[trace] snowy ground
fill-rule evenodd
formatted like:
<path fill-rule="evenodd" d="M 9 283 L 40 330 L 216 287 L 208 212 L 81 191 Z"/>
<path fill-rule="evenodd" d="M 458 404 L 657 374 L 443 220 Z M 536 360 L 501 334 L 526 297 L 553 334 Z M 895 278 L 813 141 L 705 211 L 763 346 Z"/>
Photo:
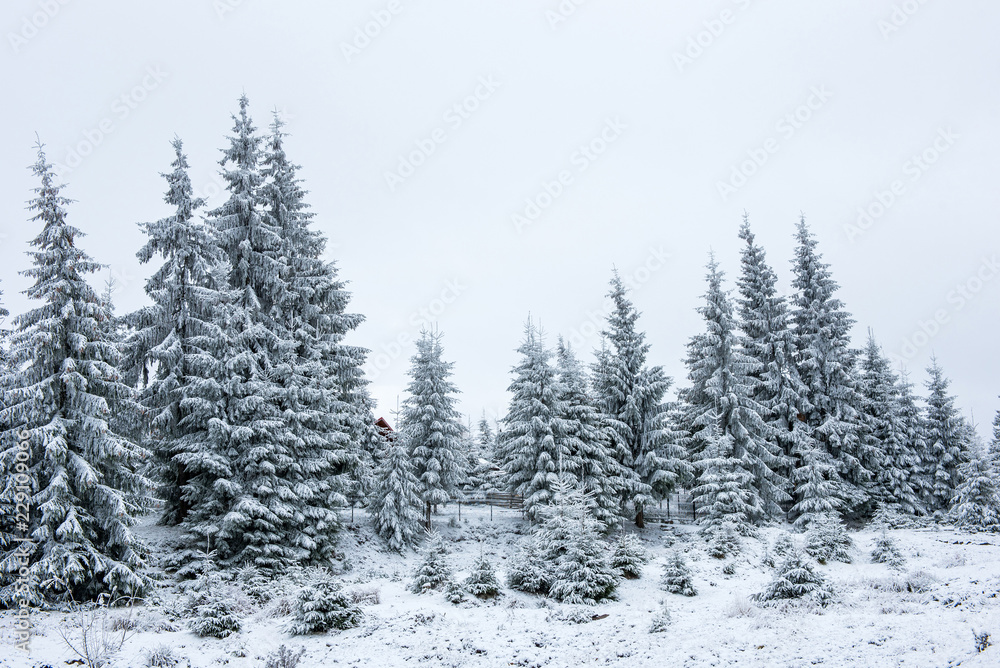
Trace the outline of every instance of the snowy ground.
<path fill-rule="evenodd" d="M 901 571 L 867 562 L 874 536 L 870 531 L 851 532 L 855 541 L 854 564 L 835 563 L 816 567 L 835 584 L 838 601 L 826 609 L 799 603 L 762 609 L 747 598 L 764 587 L 772 572 L 760 563 L 763 550 L 781 528 L 763 529 L 760 541 L 747 540 L 743 555 L 728 561 L 711 559 L 692 526 L 650 527 L 639 534 L 653 556 L 641 579 L 622 583 L 619 601 L 585 609 L 603 618 L 580 624 L 564 619 L 578 609 L 507 590 L 497 602 L 451 604 L 440 594 L 413 595 L 405 589 L 418 557 L 387 554 L 359 511 L 340 544 L 353 568 L 342 576 L 348 589 L 378 592 L 379 603 L 365 605 L 366 620 L 359 628 L 317 636 L 291 636 L 284 630 L 288 620 L 281 599 L 248 613 L 242 632 L 223 640 L 195 637 L 172 612 L 170 590 L 163 592 L 161 606 L 145 606 L 131 612 L 138 625 L 112 666 L 147 666 L 149 650 L 169 646 L 179 667 L 259 667 L 279 645 L 307 649 L 299 668 L 318 666 L 765 666 L 772 667 L 813 666 L 1000 666 L 1000 537 L 938 529 L 906 529 L 892 532 L 908 560 Z M 501 576 L 524 528 L 518 512 L 496 509 L 491 522 L 488 508 L 462 507 L 462 522 L 448 525 L 458 508 L 447 507 L 434 521 L 450 542 L 456 575 L 464 578 L 473 559 L 483 551 L 497 563 Z M 29 656 L 12 647 L 12 616 L 0 612 L 0 666 L 22 668 L 67 665 L 75 658 L 59 634 L 60 625 L 71 621 L 64 613 L 36 613 Z M 691 598 L 663 593 L 657 586 L 670 541 L 686 555 L 695 573 L 698 595 Z M 139 530 L 160 554 L 173 533 L 146 520 Z M 651 634 L 647 629 L 664 600 L 674 621 L 665 633 Z M 992 632 L 998 645 L 976 654 L 972 630 Z M 731 561 L 736 566 L 733 576 L 721 571 Z"/>

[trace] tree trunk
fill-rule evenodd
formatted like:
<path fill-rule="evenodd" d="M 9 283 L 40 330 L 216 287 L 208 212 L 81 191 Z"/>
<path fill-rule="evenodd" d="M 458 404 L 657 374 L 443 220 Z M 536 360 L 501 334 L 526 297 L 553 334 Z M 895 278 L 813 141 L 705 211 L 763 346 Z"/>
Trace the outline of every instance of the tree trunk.
<path fill-rule="evenodd" d="M 644 528 L 645 526 L 643 509 L 641 506 L 636 509 L 635 523 L 636 527 L 640 529 Z"/>
<path fill-rule="evenodd" d="M 431 518 L 432 506 L 430 501 L 427 501 L 425 508 L 425 527 L 427 531 L 431 531 Z"/>

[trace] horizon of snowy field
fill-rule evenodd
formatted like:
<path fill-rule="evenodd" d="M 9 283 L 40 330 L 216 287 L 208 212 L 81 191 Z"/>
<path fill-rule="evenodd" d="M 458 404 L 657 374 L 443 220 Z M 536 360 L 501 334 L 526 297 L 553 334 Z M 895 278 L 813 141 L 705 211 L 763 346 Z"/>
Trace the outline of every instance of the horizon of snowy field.
<path fill-rule="evenodd" d="M 157 603 L 109 613 L 114 617 L 130 615 L 137 628 L 110 666 L 146 666 L 150 652 L 167 646 L 177 666 L 250 668 L 261 666 L 281 646 L 305 651 L 298 666 L 568 666 L 591 665 L 652 666 L 927 666 L 992 666 L 1000 662 L 1000 648 L 992 647 L 976 653 L 973 632 L 997 633 L 1000 623 L 1000 547 L 995 534 L 971 534 L 946 527 L 892 530 L 907 562 L 898 570 L 868 560 L 877 533 L 868 528 L 854 533 L 853 563 L 814 565 L 834 586 L 835 601 L 825 608 L 812 603 L 789 601 L 765 607 L 750 600 L 771 580 L 771 569 L 762 564 L 763 553 L 787 525 L 763 527 L 759 539 L 745 539 L 742 554 L 725 560 L 708 557 L 704 540 L 691 524 L 658 525 L 636 532 L 652 557 L 639 580 L 623 580 L 616 601 L 592 606 L 571 606 L 504 588 L 500 598 L 485 603 L 469 596 L 460 604 L 449 603 L 442 592 L 415 594 L 408 589 L 419 555 L 388 553 L 371 528 L 365 511 L 355 511 L 355 520 L 341 535 L 339 562 L 331 565 L 347 592 L 361 594 L 364 617 L 357 628 L 305 636 L 290 636 L 285 595 L 262 605 L 245 607 L 242 630 L 223 640 L 197 637 L 176 614 L 180 596 L 175 585 L 165 584 L 155 596 Z M 454 578 L 461 581 L 481 554 L 495 562 L 501 581 L 527 527 L 519 511 L 493 508 L 493 521 L 486 506 L 461 506 L 462 521 L 454 504 L 434 516 L 434 526 L 447 539 Z M 9 653 L 0 660 L 4 668 L 38 668 L 74 660 L 58 632 L 73 616 L 56 612 L 34 613 L 30 654 Z M 697 595 L 690 597 L 666 593 L 658 586 L 662 565 L 673 548 L 684 554 L 690 564 Z M 137 531 L 161 557 L 178 538 L 177 530 L 156 525 L 154 516 L 146 516 Z M 648 632 L 664 600 L 672 621 L 663 633 Z M 12 635 L 13 612 L 0 615 L 0 632 L 6 645 Z"/>

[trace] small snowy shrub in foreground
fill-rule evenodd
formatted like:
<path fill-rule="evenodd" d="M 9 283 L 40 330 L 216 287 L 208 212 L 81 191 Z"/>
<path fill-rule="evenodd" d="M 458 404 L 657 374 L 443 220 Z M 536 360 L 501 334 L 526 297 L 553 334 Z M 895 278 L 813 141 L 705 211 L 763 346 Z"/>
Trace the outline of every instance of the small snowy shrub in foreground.
<path fill-rule="evenodd" d="M 550 579 L 542 559 L 541 550 L 532 536 L 512 558 L 509 567 L 507 578 L 507 583 L 510 588 L 527 593 L 536 594 L 546 594 L 550 584 Z"/>
<path fill-rule="evenodd" d="M 669 610 L 665 604 L 661 603 L 660 609 L 653 618 L 649 629 L 649 633 L 658 633 L 665 632 L 671 624 L 671 615 Z"/>
<path fill-rule="evenodd" d="M 612 567 L 623 577 L 629 579 L 636 579 L 640 577 L 643 565 L 649 561 L 649 555 L 639 539 L 633 534 L 623 532 L 616 543 L 612 559 Z"/>
<path fill-rule="evenodd" d="M 823 565 L 832 560 L 848 563 L 852 562 L 851 550 L 853 542 L 839 518 L 832 514 L 823 514 L 815 518 L 810 524 L 806 534 L 805 551 Z"/>
<path fill-rule="evenodd" d="M 500 591 L 500 583 L 496 575 L 493 565 L 486 557 L 481 555 L 477 560 L 474 565 L 471 573 L 465 581 L 465 589 L 470 593 L 480 599 L 487 599 L 492 598 L 498 595 Z"/>
<path fill-rule="evenodd" d="M 147 652 L 147 656 L 146 665 L 151 668 L 172 668 L 177 664 L 178 660 L 174 657 L 172 648 L 167 645 L 160 645 L 160 646 Z"/>
<path fill-rule="evenodd" d="M 989 633 L 984 631 L 982 632 L 976 632 L 973 628 L 973 634 L 977 653 L 983 653 L 988 647 L 992 646 L 991 637 Z"/>
<path fill-rule="evenodd" d="M 245 612 L 236 596 L 242 596 L 242 591 L 223 581 L 221 575 L 209 568 L 205 573 L 194 580 L 189 587 L 190 593 L 186 604 L 187 612 L 194 617 L 189 622 L 189 626 L 198 636 L 224 638 L 241 630 L 240 612 Z"/>
<path fill-rule="evenodd" d="M 876 539 L 875 546 L 871 554 L 871 559 L 873 563 L 883 563 L 893 568 L 901 568 L 905 562 L 905 558 L 899 548 L 894 539 L 884 530 L 880 537 Z"/>
<path fill-rule="evenodd" d="M 697 592 L 693 584 L 691 571 L 680 552 L 674 551 L 669 555 L 660 580 L 661 588 L 668 593 L 681 594 L 687 596 L 695 596 Z"/>
<path fill-rule="evenodd" d="M 442 589 L 447 583 L 451 581 L 452 573 L 446 557 L 449 552 L 440 534 L 436 532 L 429 532 L 422 550 L 423 557 L 414 575 L 414 579 L 409 589 L 415 593 L 421 593 L 431 590 Z"/>
<path fill-rule="evenodd" d="M 719 559 L 724 559 L 728 556 L 734 556 L 740 553 L 741 549 L 741 542 L 737 525 L 731 521 L 724 521 L 721 525 L 712 527 L 709 536 L 708 556 Z"/>
<path fill-rule="evenodd" d="M 763 602 L 785 599 L 796 599 L 808 596 L 814 598 L 820 605 L 826 606 L 832 596 L 832 591 L 828 588 L 822 575 L 814 570 L 812 565 L 803 559 L 799 553 L 793 553 L 787 557 L 779 569 L 774 578 L 762 592 L 754 596 L 755 600 Z"/>
<path fill-rule="evenodd" d="M 216 598 L 207 595 L 201 603 L 196 604 L 196 614 L 189 624 L 191 630 L 200 636 L 207 636 L 219 638 L 225 638 L 232 634 L 240 631 L 241 623 L 230 602 L 223 598 Z"/>
<path fill-rule="evenodd" d="M 268 655 L 265 661 L 264 668 L 296 668 L 306 651 L 304 647 L 300 648 L 298 653 L 288 649 L 285 645 L 281 645 L 274 653 Z"/>
<path fill-rule="evenodd" d="M 296 598 L 292 613 L 292 620 L 289 630 L 293 635 L 302 635 L 314 633 L 321 633 L 334 629 L 340 630 L 359 626 L 364 614 L 341 589 L 340 584 L 331 579 L 324 579 L 310 586 L 303 587 Z"/>

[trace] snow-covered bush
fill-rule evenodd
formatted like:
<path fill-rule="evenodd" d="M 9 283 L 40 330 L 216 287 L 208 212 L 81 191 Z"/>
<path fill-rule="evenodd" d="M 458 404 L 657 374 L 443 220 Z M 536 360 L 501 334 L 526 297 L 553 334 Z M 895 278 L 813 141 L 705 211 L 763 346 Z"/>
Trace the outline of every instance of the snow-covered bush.
<path fill-rule="evenodd" d="M 649 633 L 658 633 L 665 632 L 671 624 L 671 615 L 669 610 L 665 603 L 661 603 L 660 610 L 654 615 L 649 629 Z"/>
<path fill-rule="evenodd" d="M 169 645 L 161 645 L 156 648 L 149 650 L 146 655 L 146 665 L 150 668 L 172 668 L 178 663 L 178 659 L 174 657 L 173 650 Z"/>
<path fill-rule="evenodd" d="M 880 504 L 869 523 L 868 527 L 876 530 L 910 528 L 917 525 L 912 516 L 904 514 L 897 505 Z"/>
<path fill-rule="evenodd" d="M 583 624 L 593 622 L 595 617 L 591 607 L 571 605 L 569 606 L 559 606 L 554 608 L 545 618 L 545 622 L 558 621 L 575 624 Z"/>
<path fill-rule="evenodd" d="M 496 597 L 500 591 L 500 584 L 493 565 L 485 556 L 481 555 L 474 564 L 471 572 L 464 584 L 466 591 L 480 599 L 488 599 Z"/>
<path fill-rule="evenodd" d="M 973 633 L 975 644 L 976 653 L 983 653 L 988 647 L 992 646 L 991 636 L 989 632 L 983 631 L 978 632 L 973 629 Z"/>
<path fill-rule="evenodd" d="M 795 552 L 789 555 L 779 568 L 774 578 L 762 592 L 754 596 L 755 600 L 763 602 L 785 599 L 796 599 L 808 596 L 814 597 L 817 602 L 824 606 L 828 603 L 832 595 L 821 573 L 816 572 L 811 564 L 803 559 L 799 553 Z"/>
<path fill-rule="evenodd" d="M 530 536 L 522 545 L 516 554 L 511 558 L 507 575 L 507 583 L 510 588 L 530 594 L 547 594 L 551 581 L 548 569 L 542 558 L 542 553 L 534 536 Z"/>
<path fill-rule="evenodd" d="M 772 544 L 765 550 L 761 560 L 761 564 L 769 568 L 774 568 L 781 563 L 784 558 L 797 549 L 793 538 L 790 533 L 783 531 L 777 536 Z"/>
<path fill-rule="evenodd" d="M 623 532 L 616 543 L 612 557 L 612 567 L 623 577 L 629 579 L 636 579 L 640 577 L 643 565 L 649 561 L 649 555 L 639 539 L 633 534 Z"/>
<path fill-rule="evenodd" d="M 341 630 L 358 626 L 363 618 L 363 613 L 342 590 L 339 583 L 330 578 L 326 578 L 310 586 L 303 587 L 298 593 L 292 609 L 292 619 L 289 629 L 293 635 L 302 635 L 325 632 L 334 629 Z"/>
<path fill-rule="evenodd" d="M 208 637 L 225 638 L 241 630 L 241 622 L 230 600 L 207 592 L 200 598 L 200 602 L 195 605 L 195 616 L 189 623 L 189 627 L 199 636 Z"/>
<path fill-rule="evenodd" d="M 901 568 L 905 562 L 905 558 L 899 548 L 894 539 L 889 535 L 887 531 L 883 530 L 881 534 L 876 540 L 874 548 L 871 553 L 871 561 L 874 563 L 883 563 L 893 568 Z"/>
<path fill-rule="evenodd" d="M 441 535 L 437 532 L 428 532 L 422 551 L 422 559 L 414 575 L 414 579 L 409 589 L 415 593 L 421 593 L 431 590 L 441 589 L 452 579 L 452 572 L 446 557 L 449 551 Z"/>
<path fill-rule="evenodd" d="M 197 635 L 221 638 L 225 638 L 241 629 L 241 613 L 245 613 L 252 607 L 246 596 L 240 588 L 224 580 L 222 573 L 207 564 L 202 575 L 183 586 L 188 595 L 183 613 L 193 618 L 187 624 Z"/>
<path fill-rule="evenodd" d="M 466 601 L 466 592 L 461 584 L 450 580 L 445 586 L 444 591 L 445 599 L 449 602 L 456 605 L 465 601 Z"/>
<path fill-rule="evenodd" d="M 854 543 L 840 519 L 832 514 L 823 514 L 817 516 L 810 524 L 805 537 L 805 552 L 822 564 L 832 560 L 848 563 L 852 563 L 851 549 Z"/>
<path fill-rule="evenodd" d="M 247 596 L 259 603 L 266 603 L 270 601 L 275 589 L 273 581 L 265 577 L 256 566 L 248 565 L 238 569 L 235 574 L 235 582 Z"/>
<path fill-rule="evenodd" d="M 771 550 L 776 556 L 785 557 L 797 550 L 793 536 L 788 531 L 783 531 L 777 536 L 771 549 Z"/>
<path fill-rule="evenodd" d="M 739 554 L 742 547 L 738 526 L 734 522 L 726 520 L 719 525 L 711 526 L 710 530 L 707 535 L 709 540 L 708 555 L 714 558 L 721 559 Z"/>
<path fill-rule="evenodd" d="M 668 557 L 663 569 L 663 573 L 660 580 L 661 589 L 669 593 L 693 596 L 698 594 L 693 584 L 691 571 L 680 551 L 673 551 Z"/>
<path fill-rule="evenodd" d="M 306 651 L 304 647 L 300 648 L 297 653 L 289 649 L 284 645 L 281 645 L 276 651 L 268 655 L 264 664 L 264 668 L 296 668 Z"/>

